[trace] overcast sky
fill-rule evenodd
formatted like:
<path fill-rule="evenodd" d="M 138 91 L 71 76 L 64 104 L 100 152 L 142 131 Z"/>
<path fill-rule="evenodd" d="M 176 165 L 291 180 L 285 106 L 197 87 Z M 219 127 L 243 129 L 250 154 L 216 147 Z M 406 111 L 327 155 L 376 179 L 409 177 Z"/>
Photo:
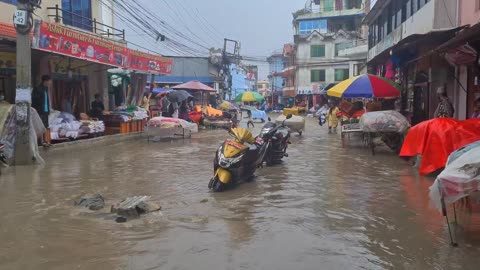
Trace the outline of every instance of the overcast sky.
<path fill-rule="evenodd" d="M 292 12 L 304 7 L 306 0 L 240 0 L 140 0 L 147 8 L 170 25 L 180 32 L 191 37 L 206 47 L 223 47 L 223 37 L 241 41 L 241 55 L 266 57 L 276 50 L 282 50 L 283 44 L 293 42 Z M 137 43 L 163 54 L 174 54 L 163 44 L 155 43 L 153 39 L 126 27 L 121 21 L 117 19 L 117 25 L 126 29 L 127 40 Z M 265 79 L 268 72 L 268 65 L 264 63 L 258 63 L 260 71 L 259 79 Z M 183 42 L 191 47 L 199 46 Z M 170 33 L 165 33 L 166 37 L 172 37 Z"/>

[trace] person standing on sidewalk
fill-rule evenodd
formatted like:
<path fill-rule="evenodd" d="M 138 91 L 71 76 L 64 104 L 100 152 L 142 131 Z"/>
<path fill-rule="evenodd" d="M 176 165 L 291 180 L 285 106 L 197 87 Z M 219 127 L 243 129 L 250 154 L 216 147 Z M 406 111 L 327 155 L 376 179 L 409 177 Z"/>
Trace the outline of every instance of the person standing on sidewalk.
<path fill-rule="evenodd" d="M 46 128 L 49 128 L 48 118 L 50 110 L 49 90 L 51 83 L 51 77 L 48 75 L 43 75 L 41 84 L 39 86 L 35 87 L 32 93 L 32 106 L 38 113 L 42 121 Z"/>
<path fill-rule="evenodd" d="M 167 93 L 161 98 L 160 102 L 162 114 L 162 117 L 171 117 L 170 113 L 169 115 L 169 110 L 170 102 L 168 98 L 169 97 L 169 93 Z"/>
<path fill-rule="evenodd" d="M 439 101 L 438 107 L 437 108 L 435 112 L 435 118 L 453 118 L 454 114 L 455 111 L 453 106 L 449 99 L 445 88 L 440 86 L 437 90 L 437 94 Z"/>
<path fill-rule="evenodd" d="M 32 106 L 37 112 L 45 128 L 48 129 L 49 127 L 49 117 L 50 109 L 49 90 L 51 83 L 51 77 L 48 75 L 43 75 L 41 84 L 39 86 L 35 87 L 32 93 Z M 40 136 L 41 142 L 44 147 L 49 146 L 49 144 L 44 141 L 43 136 Z"/>

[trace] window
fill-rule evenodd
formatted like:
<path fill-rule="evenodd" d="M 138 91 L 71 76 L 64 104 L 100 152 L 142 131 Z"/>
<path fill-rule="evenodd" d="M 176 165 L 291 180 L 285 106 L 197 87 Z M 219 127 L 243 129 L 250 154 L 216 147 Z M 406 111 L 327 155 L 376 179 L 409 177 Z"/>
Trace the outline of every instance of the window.
<path fill-rule="evenodd" d="M 334 9 L 334 0 L 324 0 L 324 6 L 323 11 L 326 12 L 333 11 Z"/>
<path fill-rule="evenodd" d="M 325 70 L 311 70 L 311 82 L 324 82 L 325 80 Z"/>
<path fill-rule="evenodd" d="M 337 82 L 345 80 L 349 78 L 349 69 L 335 69 L 335 81 Z"/>
<path fill-rule="evenodd" d="M 338 43 L 335 44 L 335 56 L 337 56 L 339 55 L 339 51 L 350 48 L 354 47 L 353 40 L 352 42 Z"/>
<path fill-rule="evenodd" d="M 0 0 L 0 2 L 3 2 L 14 5 L 17 5 L 17 0 Z"/>
<path fill-rule="evenodd" d="M 325 45 L 311 45 L 311 57 L 325 57 Z"/>
<path fill-rule="evenodd" d="M 72 26 L 83 29 L 88 31 L 92 31 L 92 11 L 91 0 L 62 0 L 62 8 L 64 11 L 62 15 L 64 24 Z"/>
<path fill-rule="evenodd" d="M 302 35 L 307 35 L 313 32 L 313 31 L 317 31 L 321 33 L 326 33 L 327 31 L 327 21 L 325 20 L 310 20 L 306 21 L 300 21 L 299 24 L 299 34 Z"/>

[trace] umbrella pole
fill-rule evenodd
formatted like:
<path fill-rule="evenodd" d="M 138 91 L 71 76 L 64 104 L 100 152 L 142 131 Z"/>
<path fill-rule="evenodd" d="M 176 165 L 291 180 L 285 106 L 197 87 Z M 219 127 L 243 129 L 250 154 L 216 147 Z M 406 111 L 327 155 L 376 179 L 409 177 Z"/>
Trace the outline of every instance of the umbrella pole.
<path fill-rule="evenodd" d="M 455 203 L 453 204 L 454 218 L 454 224 L 457 224 L 457 216 Z"/>

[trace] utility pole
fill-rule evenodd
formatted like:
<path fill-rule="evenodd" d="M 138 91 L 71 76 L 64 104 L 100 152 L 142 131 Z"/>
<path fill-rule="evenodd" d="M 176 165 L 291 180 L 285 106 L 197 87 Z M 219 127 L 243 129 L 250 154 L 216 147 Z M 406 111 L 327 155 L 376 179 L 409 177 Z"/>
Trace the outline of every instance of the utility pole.
<path fill-rule="evenodd" d="M 31 81 L 31 47 L 30 32 L 33 26 L 33 20 L 32 13 L 36 7 L 38 7 L 39 0 L 18 0 L 17 5 L 17 9 L 14 15 L 14 24 L 17 30 L 16 66 L 16 96 L 15 100 L 16 122 L 15 158 L 15 165 L 29 165 L 33 163 L 33 157 L 30 145 L 30 113 L 32 88 Z"/>

